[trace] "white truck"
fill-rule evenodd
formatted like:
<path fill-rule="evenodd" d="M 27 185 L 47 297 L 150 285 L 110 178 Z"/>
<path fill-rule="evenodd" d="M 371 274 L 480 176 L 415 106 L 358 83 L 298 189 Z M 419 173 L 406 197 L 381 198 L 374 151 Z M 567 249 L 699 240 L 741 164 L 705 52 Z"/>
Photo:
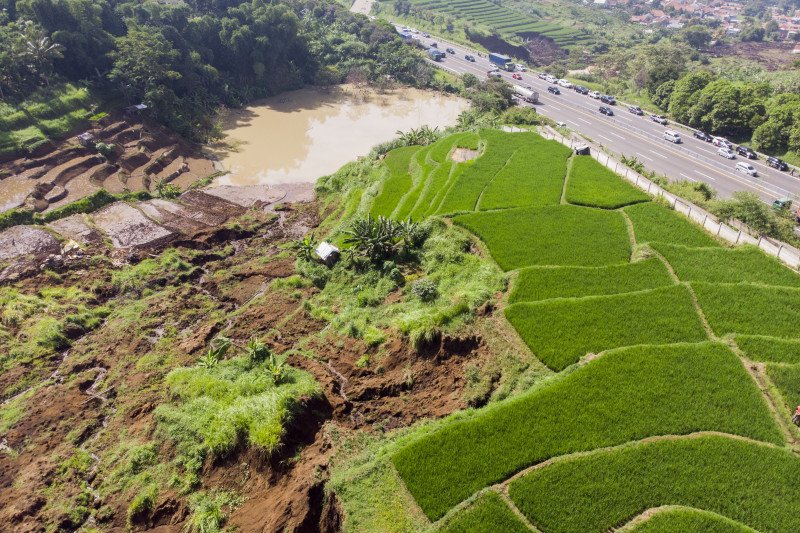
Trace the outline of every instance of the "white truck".
<path fill-rule="evenodd" d="M 532 104 L 538 103 L 538 92 L 532 90 L 528 88 L 517 85 L 514 85 L 513 88 L 514 94 L 516 94 L 520 99 Z"/>

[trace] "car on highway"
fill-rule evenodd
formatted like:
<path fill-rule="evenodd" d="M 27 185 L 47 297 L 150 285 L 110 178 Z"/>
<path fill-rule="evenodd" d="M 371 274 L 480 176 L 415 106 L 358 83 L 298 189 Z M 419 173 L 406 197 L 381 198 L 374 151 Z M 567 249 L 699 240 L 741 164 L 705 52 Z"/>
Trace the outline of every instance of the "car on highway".
<path fill-rule="evenodd" d="M 750 163 L 744 162 L 738 162 L 735 167 L 735 171 L 744 173 L 754 177 L 758 175 L 757 171 Z"/>
<path fill-rule="evenodd" d="M 579 85 L 573 86 L 575 91 L 580 94 L 586 95 L 589 93 L 589 89 L 587 87 Z"/>
<path fill-rule="evenodd" d="M 438 43 L 436 42 L 431 42 L 430 47 L 433 48 L 438 48 Z"/>
<path fill-rule="evenodd" d="M 590 91 L 588 94 L 591 98 L 598 99 L 602 96 L 600 92 L 595 90 L 596 91 Z"/>
<path fill-rule="evenodd" d="M 712 140 L 712 144 L 715 146 L 720 147 L 724 147 L 729 149 L 732 151 L 734 147 L 732 143 L 726 139 L 721 137 L 714 137 Z"/>
<path fill-rule="evenodd" d="M 783 161 L 777 157 L 769 156 L 766 160 L 767 164 L 771 167 L 775 168 L 782 171 L 787 171 L 789 168 L 787 164 Z"/>
<path fill-rule="evenodd" d="M 638 106 L 630 106 L 628 109 L 630 113 L 640 116 L 644 115 L 644 113 L 642 109 Z"/>
<path fill-rule="evenodd" d="M 426 32 L 427 33 L 423 33 L 423 37 L 428 38 L 430 38 L 430 34 Z"/>
<path fill-rule="evenodd" d="M 560 91 L 558 87 L 554 86 L 550 86 L 547 88 L 548 92 L 549 92 L 556 95 L 560 94 Z"/>
<path fill-rule="evenodd" d="M 515 73 L 512 74 L 512 78 L 516 80 L 522 80 L 522 78 L 521 74 L 515 72 Z"/>
<path fill-rule="evenodd" d="M 465 60 L 469 61 L 470 62 L 475 62 L 475 60 L 474 56 L 468 54 L 464 56 Z"/>
<path fill-rule="evenodd" d="M 455 54 L 455 50 L 452 48 L 446 48 L 446 52 L 449 54 Z"/>
<path fill-rule="evenodd" d="M 667 125 L 668 122 L 666 118 L 662 115 L 656 115 L 654 114 L 649 116 L 652 121 L 662 125 Z"/>
<path fill-rule="evenodd" d="M 679 133 L 672 130 L 666 130 L 663 135 L 664 139 L 678 145 L 683 142 Z"/>
<path fill-rule="evenodd" d="M 558 79 L 557 78 L 553 76 L 548 74 L 547 76 L 546 74 L 545 81 L 546 81 L 553 84 L 557 83 Z"/>
<path fill-rule="evenodd" d="M 527 69 L 524 65 L 518 64 L 515 65 L 515 70 L 518 72 L 526 72 L 527 70 Z"/>
<path fill-rule="evenodd" d="M 611 105 L 615 105 L 616 104 L 616 100 L 614 96 L 608 95 L 603 95 L 600 97 L 600 101 L 607 104 Z"/>
<path fill-rule="evenodd" d="M 713 138 L 712 136 L 704 132 L 698 130 L 693 132 L 693 136 L 698 139 L 706 142 L 710 142 L 714 139 Z"/>
<path fill-rule="evenodd" d="M 718 154 L 719 155 L 728 159 L 735 159 L 736 155 L 734 151 L 724 146 L 719 148 L 717 152 Z"/>
<path fill-rule="evenodd" d="M 749 159 L 758 159 L 757 154 L 753 150 L 748 147 L 739 145 L 736 149 L 737 154 L 745 157 Z"/>
<path fill-rule="evenodd" d="M 602 106 L 599 108 L 599 112 L 607 116 L 613 116 L 614 114 L 613 110 L 610 107 Z"/>
<path fill-rule="evenodd" d="M 573 87 L 573 84 L 569 81 L 565 79 L 559 79 L 558 81 L 558 85 L 560 86 L 568 89 Z"/>
<path fill-rule="evenodd" d="M 539 79 L 546 80 L 547 76 L 548 76 L 547 74 L 543 72 L 540 72 L 536 74 Z"/>

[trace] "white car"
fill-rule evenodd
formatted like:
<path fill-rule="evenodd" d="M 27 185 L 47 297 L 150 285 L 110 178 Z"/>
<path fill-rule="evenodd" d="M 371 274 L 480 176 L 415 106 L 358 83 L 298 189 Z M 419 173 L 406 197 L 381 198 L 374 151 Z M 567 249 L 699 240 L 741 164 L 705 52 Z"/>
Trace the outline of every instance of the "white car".
<path fill-rule="evenodd" d="M 603 95 L 598 91 L 590 91 L 588 94 L 591 98 L 598 99 Z"/>
<path fill-rule="evenodd" d="M 498 71 L 491 71 L 487 73 L 487 77 L 492 78 L 492 77 L 497 78 L 502 78 L 502 76 L 500 72 Z"/>
<path fill-rule="evenodd" d="M 715 137 L 712 139 L 712 143 L 714 146 L 727 148 L 730 150 L 734 149 L 733 148 L 733 144 L 728 141 L 727 139 L 720 137 Z"/>
<path fill-rule="evenodd" d="M 520 72 L 526 72 L 527 70 L 528 69 L 524 66 L 520 64 L 516 64 L 515 67 L 515 71 Z"/>
<path fill-rule="evenodd" d="M 549 83 L 556 83 L 558 79 L 553 76 L 548 74 L 545 78 L 545 82 L 546 81 Z"/>
<path fill-rule="evenodd" d="M 671 130 L 666 130 L 663 135 L 664 139 L 676 144 L 680 144 L 682 141 L 681 137 L 679 133 Z"/>
<path fill-rule="evenodd" d="M 735 167 L 736 171 L 744 173 L 754 177 L 758 175 L 756 170 L 750 163 L 744 162 L 738 162 Z"/>
<path fill-rule="evenodd" d="M 561 79 L 556 83 L 562 87 L 569 89 L 573 87 L 572 83 L 565 79 Z"/>
<path fill-rule="evenodd" d="M 719 155 L 728 159 L 735 159 L 736 157 L 735 153 L 730 149 L 723 146 L 719 148 L 717 152 L 718 154 Z"/>

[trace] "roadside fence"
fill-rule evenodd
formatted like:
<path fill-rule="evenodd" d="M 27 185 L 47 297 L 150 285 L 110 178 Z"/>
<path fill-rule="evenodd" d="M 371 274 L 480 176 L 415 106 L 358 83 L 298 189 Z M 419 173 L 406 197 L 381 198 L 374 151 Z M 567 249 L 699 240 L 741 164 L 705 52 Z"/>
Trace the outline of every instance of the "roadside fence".
<path fill-rule="evenodd" d="M 578 145 L 584 144 L 590 147 L 591 156 L 600 163 L 654 197 L 661 197 L 676 211 L 681 213 L 714 235 L 734 245 L 747 243 L 758 247 L 768 254 L 773 256 L 794 269 L 800 268 L 800 250 L 790 245 L 763 235 L 757 235 L 752 229 L 737 221 L 727 224 L 719 220 L 712 214 L 664 189 L 644 176 L 603 152 L 599 148 L 588 142 L 565 137 L 550 127 L 542 127 L 539 131 L 543 137 L 557 141 L 573 149 Z"/>

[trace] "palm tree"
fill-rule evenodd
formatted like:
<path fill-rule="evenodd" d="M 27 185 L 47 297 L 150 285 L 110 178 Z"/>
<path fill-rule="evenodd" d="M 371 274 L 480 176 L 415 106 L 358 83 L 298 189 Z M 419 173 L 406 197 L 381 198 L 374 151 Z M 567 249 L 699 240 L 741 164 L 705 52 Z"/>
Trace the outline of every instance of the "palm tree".
<path fill-rule="evenodd" d="M 39 33 L 35 35 L 31 35 L 24 39 L 22 45 L 21 56 L 29 61 L 29 66 L 34 72 L 38 72 L 44 79 L 47 86 L 49 87 L 49 80 L 48 75 L 52 67 L 53 60 L 63 57 L 64 46 L 58 43 L 54 43 L 48 36 L 43 33 Z"/>

